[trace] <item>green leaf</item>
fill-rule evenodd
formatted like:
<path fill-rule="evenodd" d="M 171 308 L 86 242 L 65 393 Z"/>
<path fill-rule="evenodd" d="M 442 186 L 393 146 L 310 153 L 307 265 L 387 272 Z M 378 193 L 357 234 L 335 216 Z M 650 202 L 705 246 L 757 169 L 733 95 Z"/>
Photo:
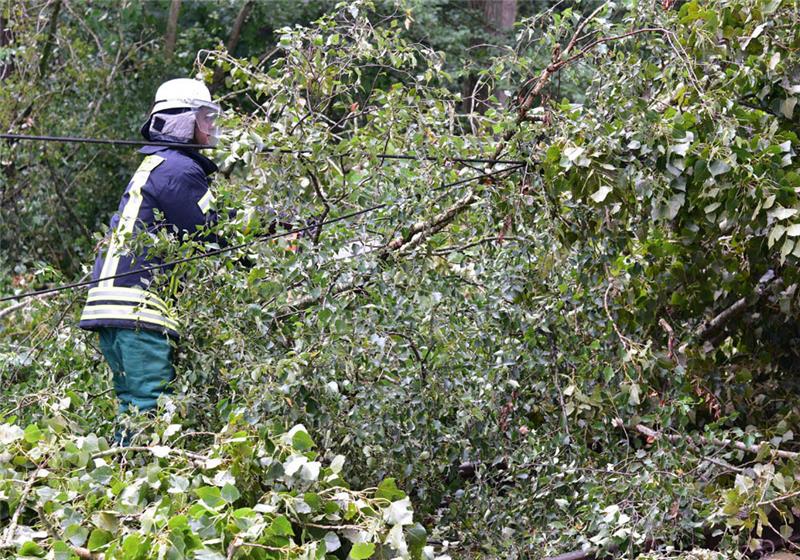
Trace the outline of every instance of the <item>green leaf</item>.
<path fill-rule="evenodd" d="M 212 508 L 216 507 L 223 503 L 223 502 L 219 488 L 207 486 L 205 487 L 201 487 L 195 490 L 195 492 L 202 501 L 207 505 Z"/>
<path fill-rule="evenodd" d="M 292 436 L 292 446 L 296 449 L 300 451 L 304 451 L 313 448 L 315 444 L 306 431 L 299 430 Z"/>
<path fill-rule="evenodd" d="M 409 550 L 412 557 L 420 557 L 423 549 L 427 543 L 427 532 L 424 527 L 418 522 L 413 525 L 408 527 L 405 529 L 406 536 L 406 540 L 409 546 Z"/>
<path fill-rule="evenodd" d="M 305 493 L 303 497 L 304 501 L 311 507 L 312 511 L 318 511 L 322 506 L 322 501 L 317 493 Z"/>
<path fill-rule="evenodd" d="M 33 541 L 27 541 L 19 548 L 18 552 L 19 556 L 38 557 L 44 557 L 45 553 L 44 549 Z"/>
<path fill-rule="evenodd" d="M 239 499 L 241 495 L 237 488 L 231 484 L 226 484 L 221 491 L 221 496 L 227 503 L 232 503 Z"/>
<path fill-rule="evenodd" d="M 724 174 L 731 170 L 731 166 L 727 163 L 720 160 L 716 160 L 711 162 L 708 168 L 711 175 L 715 177 Z"/>
<path fill-rule="evenodd" d="M 291 524 L 285 516 L 281 515 L 274 519 L 269 529 L 272 534 L 279 536 L 293 536 L 294 534 Z"/>
<path fill-rule="evenodd" d="M 613 188 L 603 185 L 597 191 L 590 195 L 590 198 L 597 203 L 600 203 L 604 201 L 609 193 L 612 192 Z"/>
<path fill-rule="evenodd" d="M 91 551 L 97 550 L 103 547 L 113 539 L 113 535 L 109 532 L 102 529 L 94 529 L 90 534 L 87 546 Z"/>
<path fill-rule="evenodd" d="M 86 541 L 89 534 L 89 531 L 78 523 L 74 523 L 67 527 L 64 533 L 64 537 L 75 546 L 83 546 Z"/>
<path fill-rule="evenodd" d="M 168 526 L 170 529 L 187 528 L 188 526 L 188 518 L 184 515 L 178 515 L 171 518 L 168 522 Z"/>
<path fill-rule="evenodd" d="M 123 540 L 122 547 L 125 559 L 131 559 L 139 557 L 142 552 L 145 545 L 144 539 L 138 533 L 131 533 Z"/>
<path fill-rule="evenodd" d="M 106 531 L 113 532 L 117 531 L 119 527 L 119 520 L 116 515 L 112 512 L 101 511 L 92 515 L 92 520 L 97 527 Z"/>
<path fill-rule="evenodd" d="M 350 552 L 350 558 L 354 560 L 362 560 L 370 558 L 374 553 L 375 549 L 375 545 L 372 543 L 355 543 Z"/>
<path fill-rule="evenodd" d="M 29 443 L 35 443 L 39 441 L 42 437 L 42 433 L 39 427 L 35 424 L 30 424 L 25 428 L 24 433 L 24 439 Z"/>
<path fill-rule="evenodd" d="M 375 494 L 376 499 L 377 498 L 385 499 L 392 502 L 406 497 L 406 493 L 397 488 L 395 478 L 385 478 L 379 485 Z"/>

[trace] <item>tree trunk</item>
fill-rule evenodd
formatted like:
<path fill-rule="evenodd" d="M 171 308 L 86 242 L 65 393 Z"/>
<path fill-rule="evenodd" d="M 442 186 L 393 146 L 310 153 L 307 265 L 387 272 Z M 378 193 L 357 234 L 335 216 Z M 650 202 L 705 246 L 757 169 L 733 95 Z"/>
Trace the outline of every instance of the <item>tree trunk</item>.
<path fill-rule="evenodd" d="M 165 35 L 165 54 L 167 59 L 171 59 L 174 53 L 177 37 L 177 25 L 181 4 L 181 0 L 171 0 L 170 8 Z"/>
<path fill-rule="evenodd" d="M 517 0 L 469 0 L 470 7 L 481 12 L 484 30 L 500 39 L 512 29 L 517 16 Z M 487 101 L 491 93 L 487 85 L 478 83 L 477 75 L 471 74 L 464 82 L 462 89 L 462 97 L 464 101 L 464 111 L 468 113 L 475 111 L 481 113 L 485 112 L 489 106 Z M 494 92 L 499 102 L 504 105 L 506 101 L 506 95 L 499 89 Z"/>
<path fill-rule="evenodd" d="M 248 0 L 242 7 L 238 14 L 231 31 L 226 47 L 228 53 L 232 56 L 239 42 L 243 26 L 250 14 L 255 4 L 255 0 Z M 215 69 L 210 90 L 213 93 L 222 84 L 224 76 L 223 68 L 219 67 Z"/>
<path fill-rule="evenodd" d="M 52 16 L 51 17 L 48 26 L 47 36 L 44 44 L 39 66 L 39 77 L 43 79 L 46 75 L 48 62 L 54 41 L 57 27 L 57 22 L 61 7 L 62 0 L 56 0 L 54 4 Z"/>
<path fill-rule="evenodd" d="M 0 15 L 0 48 L 12 46 L 13 42 L 13 35 L 11 29 L 8 27 L 10 22 L 2 15 Z M 13 73 L 14 69 L 13 58 L 9 57 L 7 61 L 0 63 L 0 82 Z"/>
<path fill-rule="evenodd" d="M 482 9 L 484 18 L 485 28 L 495 34 L 501 35 L 512 29 L 517 15 L 517 0 L 471 0 L 472 5 Z M 477 4 L 481 6 L 475 6 Z"/>

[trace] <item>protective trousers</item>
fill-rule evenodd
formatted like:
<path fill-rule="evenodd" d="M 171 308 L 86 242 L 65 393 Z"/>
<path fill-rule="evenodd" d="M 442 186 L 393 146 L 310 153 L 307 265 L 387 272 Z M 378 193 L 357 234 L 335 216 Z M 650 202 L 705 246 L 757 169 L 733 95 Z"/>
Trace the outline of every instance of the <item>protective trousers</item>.
<path fill-rule="evenodd" d="M 136 330 L 112 327 L 101 327 L 99 331 L 101 349 L 113 373 L 113 386 L 119 401 L 118 413 L 123 414 L 132 406 L 136 406 L 140 412 L 156 408 L 158 396 L 169 390 L 169 385 L 176 376 L 172 362 L 173 349 L 167 336 L 150 330 Z"/>

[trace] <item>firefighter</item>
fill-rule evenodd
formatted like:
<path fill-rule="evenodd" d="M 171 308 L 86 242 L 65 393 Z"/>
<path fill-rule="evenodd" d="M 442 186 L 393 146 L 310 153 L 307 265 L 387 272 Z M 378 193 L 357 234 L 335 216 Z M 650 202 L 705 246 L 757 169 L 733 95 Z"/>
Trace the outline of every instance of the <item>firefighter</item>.
<path fill-rule="evenodd" d="M 209 188 L 209 176 L 217 171 L 217 165 L 188 144 L 216 145 L 218 131 L 215 121 L 220 112 L 203 82 L 192 79 L 174 79 L 164 83 L 157 89 L 154 105 L 140 131 L 146 140 L 172 143 L 171 147 L 147 146 L 140 150 L 144 158 L 124 191 L 116 214 L 112 217 L 108 236 L 100 246 L 93 270 L 94 283 L 89 291 L 79 324 L 81 328 L 98 332 L 100 347 L 113 373 L 113 386 L 119 402 L 118 409 L 121 417 L 130 410 L 149 411 L 154 409 L 161 394 L 168 391 L 175 374 L 173 363 L 174 345 L 179 336 L 180 322 L 169 298 L 162 299 L 152 288 L 155 271 L 142 270 L 161 261 L 148 257 L 147 249 L 133 241 L 145 234 L 154 235 L 165 228 L 179 239 L 196 234 L 198 229 L 215 223 L 218 217 L 212 207 L 214 196 Z M 126 436 L 119 431 L 114 435 L 118 443 L 127 444 Z M 127 273 L 131 274 L 117 278 L 106 278 Z"/>

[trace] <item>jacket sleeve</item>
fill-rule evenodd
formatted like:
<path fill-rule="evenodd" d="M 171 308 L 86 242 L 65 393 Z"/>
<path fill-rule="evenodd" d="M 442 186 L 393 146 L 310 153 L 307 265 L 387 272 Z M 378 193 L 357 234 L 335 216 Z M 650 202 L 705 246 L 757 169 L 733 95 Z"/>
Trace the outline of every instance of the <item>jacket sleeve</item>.
<path fill-rule="evenodd" d="M 163 212 L 167 225 L 177 227 L 180 232 L 192 234 L 200 227 L 212 225 L 217 222 L 217 214 L 212 208 L 214 197 L 209 187 L 207 177 L 199 170 L 189 169 L 182 173 L 174 176 L 159 193 L 158 200 L 158 205 Z M 219 241 L 215 235 L 205 237 L 207 241 Z"/>

